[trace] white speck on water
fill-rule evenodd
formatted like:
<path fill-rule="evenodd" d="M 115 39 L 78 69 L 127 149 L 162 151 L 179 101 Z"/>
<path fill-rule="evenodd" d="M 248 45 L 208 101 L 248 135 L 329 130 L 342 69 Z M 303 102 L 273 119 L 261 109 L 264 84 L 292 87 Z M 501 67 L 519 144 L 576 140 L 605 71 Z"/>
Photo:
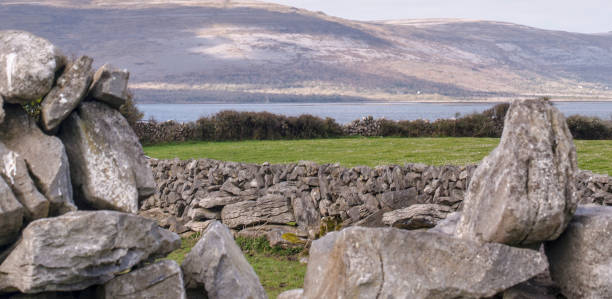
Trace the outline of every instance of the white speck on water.
<path fill-rule="evenodd" d="M 11 53 L 7 55 L 6 69 L 8 85 L 8 89 L 11 90 L 12 88 L 12 73 L 14 72 L 15 62 L 17 57 L 17 53 Z"/>

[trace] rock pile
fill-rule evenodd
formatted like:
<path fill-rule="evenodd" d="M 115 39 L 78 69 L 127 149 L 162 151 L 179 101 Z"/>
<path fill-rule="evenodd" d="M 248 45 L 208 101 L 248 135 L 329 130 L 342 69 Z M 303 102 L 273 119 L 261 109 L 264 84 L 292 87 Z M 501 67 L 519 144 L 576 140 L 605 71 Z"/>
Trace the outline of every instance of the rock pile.
<path fill-rule="evenodd" d="M 259 165 L 203 159 L 199 160 L 151 160 L 151 164 L 157 186 L 155 194 L 143 202 L 140 214 L 159 219 L 160 224 L 179 233 L 191 230 L 196 231 L 207 220 L 216 219 L 247 236 L 267 236 L 270 242 L 284 241 L 276 237 L 287 233 L 306 237 L 319 234 L 323 226 L 330 222 L 346 227 L 352 225 L 377 226 L 430 227 L 449 213 L 460 209 L 476 166 L 430 166 L 419 164 L 380 166 L 375 168 L 365 167 L 344 168 L 338 165 L 320 165 L 310 162 L 276 165 L 266 163 Z M 577 198 L 583 203 L 612 204 L 612 178 L 578 170 L 576 180 Z M 388 220 L 398 224 L 382 223 L 386 213 Z M 285 239 L 284 246 L 291 246 Z"/>
<path fill-rule="evenodd" d="M 178 234 L 162 229 L 152 220 L 137 215 L 140 200 L 151 196 L 156 188 L 153 174 L 138 139 L 118 109 L 126 100 L 128 73 L 105 64 L 94 76 L 91 69 L 93 60 L 85 55 L 70 62 L 48 41 L 22 31 L 0 31 L 0 157 L 0 298 L 187 298 L 182 270 L 187 269 L 187 282 L 195 281 L 196 298 L 247 298 L 266 298 L 257 278 L 222 224 L 213 224 L 205 231 L 197 247 L 198 251 L 183 268 L 173 261 L 154 262 L 181 246 Z M 235 281 L 249 281 L 248 288 L 241 284 L 242 294 L 234 293 Z M 210 276 L 203 280 L 191 274 L 209 270 Z M 33 110 L 26 113 L 24 106 Z M 34 118 L 39 111 L 40 120 Z"/>
<path fill-rule="evenodd" d="M 506 298 L 556 298 L 554 284 L 558 285 L 562 294 L 568 298 L 612 298 L 612 253 L 609 249 L 612 230 L 612 207 L 592 206 L 580 206 L 574 216 L 578 201 L 574 180 L 577 171 L 574 145 L 562 115 L 546 100 L 523 100 L 512 103 L 506 119 L 505 130 L 500 144 L 476 170 L 470 184 L 462 213 L 451 214 L 435 228 L 428 231 L 409 231 L 392 228 L 376 228 L 354 227 L 331 233 L 312 243 L 304 289 L 283 294 L 284 298 L 481 298 L 495 296 Z M 416 224 L 414 228 L 431 226 L 432 220 L 448 210 L 432 205 L 421 205 L 385 214 L 384 222 L 397 226 Z M 397 214 L 408 216 L 409 221 L 397 221 Z M 537 249 L 545 243 L 545 251 L 529 249 Z"/>

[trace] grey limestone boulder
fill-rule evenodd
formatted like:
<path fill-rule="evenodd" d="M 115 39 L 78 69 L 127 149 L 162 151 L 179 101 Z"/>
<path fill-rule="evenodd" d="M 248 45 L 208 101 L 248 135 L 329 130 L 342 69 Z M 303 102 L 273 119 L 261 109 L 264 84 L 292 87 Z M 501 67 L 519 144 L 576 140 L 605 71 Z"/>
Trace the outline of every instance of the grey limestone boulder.
<path fill-rule="evenodd" d="M 10 188 L 0 176 L 0 247 L 9 244 L 17 238 L 23 223 L 24 209 L 22 205 L 17 201 Z"/>
<path fill-rule="evenodd" d="M 93 59 L 86 56 L 82 56 L 67 66 L 55 85 L 45 97 L 41 105 L 41 123 L 46 131 L 53 131 L 59 126 L 80 103 L 87 93 L 92 80 L 91 69 Z"/>
<path fill-rule="evenodd" d="M 8 114 L 4 123 L 0 124 L 0 140 L 11 150 L 17 153 L 25 160 L 29 171 L 38 189 L 50 202 L 50 209 L 49 214 L 53 216 L 76 210 L 73 199 L 73 195 L 68 158 L 63 144 L 59 138 L 45 134 L 40 130 L 35 121 L 19 106 L 11 106 L 6 109 Z"/>
<path fill-rule="evenodd" d="M 10 150 L 0 141 L 0 176 L 10 187 L 17 200 L 25 207 L 25 217 L 27 221 L 47 217 L 49 212 L 49 202 L 37 189 L 28 172 L 28 168 L 25 162 L 21 156 L 15 152 Z"/>
<path fill-rule="evenodd" d="M 65 58 L 57 48 L 47 40 L 39 37 L 27 32 L 10 30 L 11 31 L 0 31 L 0 76 L 0 94 L 8 103 L 23 104 L 39 99 L 46 95 L 52 87 L 55 78 L 55 74 L 65 63 Z"/>
<path fill-rule="evenodd" d="M 411 229 L 432 228 L 440 221 L 446 218 L 452 211 L 451 207 L 435 204 L 417 204 L 409 207 L 385 213 L 383 216 L 383 222 L 385 225 L 403 229 Z"/>
<path fill-rule="evenodd" d="M 99 288 L 98 293 L 100 295 L 98 299 L 139 299 L 143 298 L 152 299 L 185 299 L 186 297 L 182 272 L 180 267 L 175 261 L 165 260 L 147 266 L 114 278 Z"/>
<path fill-rule="evenodd" d="M 277 299 L 302 299 L 303 297 L 304 290 L 302 289 L 294 289 L 292 290 L 291 290 L 283 292 L 277 296 Z"/>
<path fill-rule="evenodd" d="M 513 101 L 508 111 L 500 144 L 480 164 L 473 174 L 464 203 L 462 217 L 457 228 L 457 235 L 462 238 L 484 242 L 495 242 L 513 245 L 527 245 L 555 239 L 562 233 L 574 213 L 578 200 L 576 195 L 575 176 L 577 170 L 575 146 L 564 117 L 551 103 L 543 99 Z"/>
<path fill-rule="evenodd" d="M 154 194 L 155 188 L 155 183 L 152 172 L 138 139 L 123 116 L 119 112 L 100 102 L 83 102 L 80 107 L 63 122 L 60 137 L 66 146 L 66 150 L 69 158 L 72 177 L 72 183 L 75 190 L 75 199 L 83 201 L 89 205 L 99 209 L 110 209 L 133 213 L 138 213 L 138 200 Z"/>
<path fill-rule="evenodd" d="M 401 209 L 418 203 L 417 196 L 417 192 L 416 188 L 408 188 L 410 189 L 395 191 L 389 191 L 382 194 L 381 201 L 381 205 L 391 210 Z"/>
<path fill-rule="evenodd" d="M 246 201 L 228 205 L 223 208 L 221 215 L 223 223 L 231 228 L 235 228 L 264 223 L 271 224 L 283 224 L 296 221 L 288 199 L 281 195 L 270 194 L 253 201 Z"/>
<path fill-rule="evenodd" d="M 108 64 L 106 64 L 96 71 L 90 91 L 90 96 L 97 100 L 104 102 L 113 107 L 118 108 L 124 104 L 128 97 L 128 93 L 127 86 L 129 78 L 129 72 L 124 69 L 117 69 Z"/>
<path fill-rule="evenodd" d="M 305 232 L 314 240 L 316 233 L 318 233 L 320 228 L 321 223 L 321 216 L 319 212 L 310 198 L 309 194 L 306 196 L 297 196 L 292 198 L 291 202 L 294 215 L 297 224 L 301 230 Z"/>
<path fill-rule="evenodd" d="M 23 293 L 33 293 L 53 291 L 67 291 L 82 290 L 90 286 L 105 283 L 120 273 L 148 259 L 163 256 L 180 246 L 180 238 L 175 234 L 160 228 L 153 221 L 135 215 L 111 211 L 80 211 L 68 213 L 58 217 L 41 219 L 30 223 L 23 231 L 21 240 L 0 266 L 0 293 L 19 291 Z"/>
<path fill-rule="evenodd" d="M 228 228 L 220 222 L 211 223 L 198 242 L 186 256 L 182 266 L 186 288 L 191 289 L 189 298 L 203 298 L 216 299 L 226 298 L 245 299 L 268 298 L 255 272 L 232 237 Z"/>
<path fill-rule="evenodd" d="M 435 227 L 432 228 L 427 231 L 431 232 L 441 233 L 453 236 L 456 234 L 456 230 L 459 220 L 460 222 L 461 216 L 461 212 L 455 212 L 448 214 L 446 218 L 445 219 L 438 222 Z"/>
<path fill-rule="evenodd" d="M 333 232 L 312 243 L 304 286 L 304 298 L 473 298 L 490 297 L 512 286 L 527 280 L 545 270 L 547 266 L 546 257 L 537 251 L 512 247 L 496 243 L 482 244 L 437 233 L 403 230 L 392 228 L 377 228 L 351 227 L 338 232 Z"/>
<path fill-rule="evenodd" d="M 556 240 L 545 244 L 546 251 L 550 264 L 550 271 L 552 279 L 560 286 L 563 294 L 569 298 L 612 298 L 612 247 L 612 207 L 608 207 L 592 205 L 585 205 L 578 208 L 574 217 L 563 234 Z"/>

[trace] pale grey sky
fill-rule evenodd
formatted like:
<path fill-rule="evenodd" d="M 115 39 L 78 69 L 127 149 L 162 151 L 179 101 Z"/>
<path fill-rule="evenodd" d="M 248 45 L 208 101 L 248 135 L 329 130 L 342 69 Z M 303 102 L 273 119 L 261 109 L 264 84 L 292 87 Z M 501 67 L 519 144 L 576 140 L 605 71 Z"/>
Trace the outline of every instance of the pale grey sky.
<path fill-rule="evenodd" d="M 612 0 L 268 0 L 268 1 L 312 10 L 325 12 L 326 14 L 350 19 L 359 20 L 404 19 L 415 18 L 462 18 L 506 21 L 540 28 L 566 31 L 590 33 L 599 33 L 612 31 Z"/>

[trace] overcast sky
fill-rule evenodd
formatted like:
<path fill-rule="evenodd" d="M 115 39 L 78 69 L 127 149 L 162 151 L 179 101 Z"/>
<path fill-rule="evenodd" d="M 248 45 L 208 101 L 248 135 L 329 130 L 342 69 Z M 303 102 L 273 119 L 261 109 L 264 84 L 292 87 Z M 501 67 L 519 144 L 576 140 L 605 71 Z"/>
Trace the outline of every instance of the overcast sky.
<path fill-rule="evenodd" d="M 598 33 L 612 31 L 612 0 L 269 0 L 267 1 L 318 11 L 322 11 L 329 15 L 358 20 L 406 19 L 413 18 L 463 18 L 505 21 L 547 29 L 562 30 L 575 32 Z"/>

